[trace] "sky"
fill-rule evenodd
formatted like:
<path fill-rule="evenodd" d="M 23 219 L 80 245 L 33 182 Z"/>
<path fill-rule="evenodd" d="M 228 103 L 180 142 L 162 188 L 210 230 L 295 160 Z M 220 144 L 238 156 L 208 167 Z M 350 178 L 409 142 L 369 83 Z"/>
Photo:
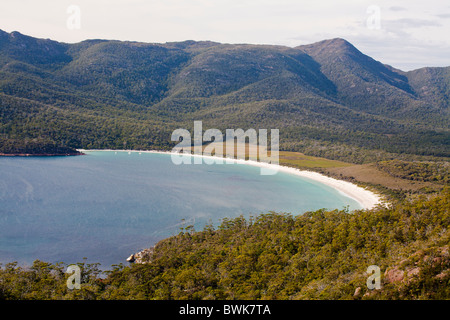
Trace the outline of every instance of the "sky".
<path fill-rule="evenodd" d="M 292 47 L 337 37 L 346 39 L 364 53 L 381 62 L 405 71 L 427 66 L 450 66 L 450 1 L 446 0 L 257 0 L 39 0 L 0 0 L 0 29 L 9 32 L 16 31 L 31 36 L 70 43 L 91 39 L 108 39 L 160 43 L 189 40 L 209 40 L 224 43 L 242 43 L 283 45 Z"/>

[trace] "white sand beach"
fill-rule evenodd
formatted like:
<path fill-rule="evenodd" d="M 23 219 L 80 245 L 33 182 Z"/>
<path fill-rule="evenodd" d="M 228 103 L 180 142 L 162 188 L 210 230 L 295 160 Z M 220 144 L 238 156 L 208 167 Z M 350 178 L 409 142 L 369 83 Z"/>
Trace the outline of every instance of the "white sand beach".
<path fill-rule="evenodd" d="M 107 151 L 122 152 L 152 153 L 167 154 L 181 156 L 206 158 L 211 160 L 235 163 L 250 165 L 281 172 L 283 172 L 311 179 L 336 189 L 344 195 L 355 200 L 365 209 L 370 209 L 382 204 L 382 200 L 381 196 L 371 191 L 352 183 L 345 181 L 329 177 L 319 173 L 290 167 L 249 160 L 225 158 L 213 156 L 200 155 L 178 154 L 172 152 L 152 150 L 148 151 L 138 150 L 122 150 L 100 149 L 93 149 L 89 150 L 83 149 L 78 149 L 78 151 L 83 152 Z"/>

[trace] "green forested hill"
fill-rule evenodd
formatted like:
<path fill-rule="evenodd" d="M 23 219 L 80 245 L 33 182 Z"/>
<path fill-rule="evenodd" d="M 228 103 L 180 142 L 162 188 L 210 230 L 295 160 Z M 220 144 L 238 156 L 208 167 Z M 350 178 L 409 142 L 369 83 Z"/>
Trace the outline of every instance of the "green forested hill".
<path fill-rule="evenodd" d="M 419 97 L 431 105 L 434 105 L 443 110 L 448 110 L 450 101 L 450 67 L 445 67 L 441 68 L 422 68 L 405 73 L 412 87 Z"/>
<path fill-rule="evenodd" d="M 12 149 L 5 146 L 15 144 L 15 152 L 24 149 L 29 141 L 70 148 L 171 148 L 170 135 L 174 129 L 181 127 L 191 129 L 194 120 L 203 120 L 204 128 L 253 128 L 280 129 L 280 148 L 360 163 L 377 159 L 391 159 L 393 154 L 401 153 L 425 157 L 449 157 L 449 68 L 427 68 L 404 72 L 382 64 L 365 55 L 344 39 L 333 39 L 294 48 L 265 45 L 237 45 L 193 41 L 159 44 L 98 40 L 89 40 L 74 44 L 68 44 L 25 36 L 17 32 L 7 33 L 0 30 L 0 142 L 0 152 L 8 153 Z"/>

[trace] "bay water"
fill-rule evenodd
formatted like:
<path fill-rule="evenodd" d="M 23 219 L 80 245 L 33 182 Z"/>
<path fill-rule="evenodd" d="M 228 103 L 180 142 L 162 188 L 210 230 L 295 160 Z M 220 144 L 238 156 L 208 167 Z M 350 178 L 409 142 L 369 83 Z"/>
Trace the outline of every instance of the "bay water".
<path fill-rule="evenodd" d="M 142 249 L 150 247 L 163 238 L 180 233 L 180 229 L 192 224 L 199 231 L 207 224 L 219 225 L 223 218 L 234 218 L 242 215 L 246 218 L 271 211 L 291 213 L 295 215 L 322 208 L 339 209 L 349 206 L 349 210 L 362 208 L 359 203 L 324 184 L 288 173 L 280 172 L 274 175 L 260 175 L 260 168 L 243 164 L 207 164 L 173 165 L 170 154 L 104 151 L 92 151 L 83 156 L 65 157 L 0 157 L 0 264 L 15 261 L 28 266 L 36 259 L 49 262 L 77 263 L 86 258 L 87 263 L 101 263 L 101 268 L 108 269 L 112 264 L 125 263 L 129 255 Z"/>

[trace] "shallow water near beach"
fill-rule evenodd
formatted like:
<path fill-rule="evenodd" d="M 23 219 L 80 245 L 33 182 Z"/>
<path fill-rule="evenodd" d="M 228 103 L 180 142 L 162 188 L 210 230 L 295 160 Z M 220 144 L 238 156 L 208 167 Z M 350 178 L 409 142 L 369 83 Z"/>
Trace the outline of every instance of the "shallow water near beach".
<path fill-rule="evenodd" d="M 199 231 L 207 224 L 219 225 L 223 218 L 248 217 L 271 211 L 288 212 L 297 215 L 309 210 L 342 208 L 349 206 L 349 210 L 361 208 L 360 204 L 328 186 L 312 180 L 281 172 L 274 175 L 260 175 L 260 168 L 243 164 L 208 164 L 174 165 L 169 154 L 105 151 L 94 151 L 84 156 L 60 157 L 0 158 L 0 263 L 17 261 L 21 264 L 30 264 L 36 259 L 51 262 L 64 262 L 68 264 L 80 262 L 86 257 L 88 263 L 101 263 L 101 268 L 108 269 L 112 264 L 125 263 L 130 254 L 151 246 L 162 239 L 180 232 L 180 228 L 192 225 Z"/>

